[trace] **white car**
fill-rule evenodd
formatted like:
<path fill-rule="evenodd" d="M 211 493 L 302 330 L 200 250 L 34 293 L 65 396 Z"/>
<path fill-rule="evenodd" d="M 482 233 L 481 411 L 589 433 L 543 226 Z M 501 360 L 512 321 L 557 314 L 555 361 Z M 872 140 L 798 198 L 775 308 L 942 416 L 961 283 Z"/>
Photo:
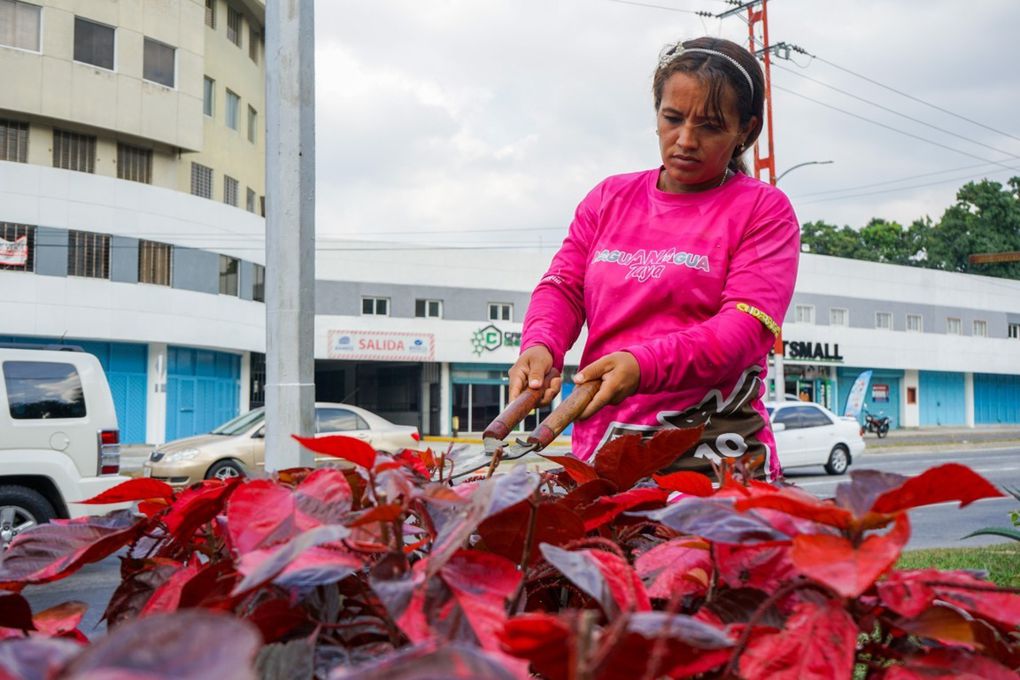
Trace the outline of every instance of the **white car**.
<path fill-rule="evenodd" d="M 860 434 L 860 426 L 856 419 L 838 416 L 827 409 L 815 403 L 799 401 L 766 402 L 776 441 L 777 453 L 782 469 L 807 466 L 823 466 L 830 475 L 843 475 L 854 459 L 864 451 L 865 443 Z"/>
<path fill-rule="evenodd" d="M 76 347 L 54 345 L 38 346 L 0 342 L 0 549 L 6 546 L 20 533 L 55 518 L 71 518 L 104 513 L 129 505 L 83 505 L 79 503 L 128 479 L 120 475 L 119 432 L 114 404 L 106 376 L 98 359 Z"/>
<path fill-rule="evenodd" d="M 265 452 L 265 410 L 258 408 L 239 416 L 208 433 L 172 441 L 158 446 L 143 465 L 143 475 L 164 481 L 178 489 L 205 478 L 227 479 L 244 475 L 249 471 L 263 468 Z M 315 404 L 315 426 L 317 435 L 340 434 L 360 439 L 378 450 L 395 453 L 407 448 L 417 449 L 421 438 L 416 427 L 395 424 L 367 410 L 346 404 L 321 402 Z M 325 456 L 317 456 L 316 463 L 336 460 Z"/>

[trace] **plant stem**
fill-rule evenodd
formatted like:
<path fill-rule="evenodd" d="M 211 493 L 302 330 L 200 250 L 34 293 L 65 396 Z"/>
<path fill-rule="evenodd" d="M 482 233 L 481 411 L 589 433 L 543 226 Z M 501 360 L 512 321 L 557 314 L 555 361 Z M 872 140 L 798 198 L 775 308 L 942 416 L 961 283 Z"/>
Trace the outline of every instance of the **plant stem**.
<path fill-rule="evenodd" d="M 530 515 L 528 526 L 525 537 L 524 546 L 518 566 L 518 568 L 522 575 L 521 579 L 509 603 L 508 614 L 512 615 L 517 610 L 521 596 L 523 595 L 527 573 L 527 564 L 530 557 L 536 524 L 537 524 L 537 505 L 532 498 Z"/>

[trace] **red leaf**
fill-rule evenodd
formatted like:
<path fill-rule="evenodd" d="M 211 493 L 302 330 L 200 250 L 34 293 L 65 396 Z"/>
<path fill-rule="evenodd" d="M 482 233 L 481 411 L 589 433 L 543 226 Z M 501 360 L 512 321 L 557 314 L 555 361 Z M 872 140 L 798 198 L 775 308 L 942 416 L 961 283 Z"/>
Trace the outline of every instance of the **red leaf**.
<path fill-rule="evenodd" d="M 918 617 L 937 600 L 948 603 L 1009 630 L 1020 626 L 1020 595 L 1012 593 L 986 590 L 991 584 L 965 572 L 942 571 L 926 569 L 895 572 L 878 584 L 878 592 L 884 604 L 894 611 L 908 618 Z"/>
<path fill-rule="evenodd" d="M 668 599 L 676 595 L 699 595 L 705 593 L 712 569 L 712 561 L 708 544 L 700 539 L 684 538 L 676 538 L 659 545 L 642 554 L 635 560 L 634 568 L 645 584 L 649 596 L 653 598 Z"/>
<path fill-rule="evenodd" d="M 351 509 L 353 498 L 353 492 L 344 473 L 339 470 L 330 468 L 321 468 L 312 472 L 298 484 L 295 490 L 295 505 L 300 514 L 308 515 L 322 523 L 334 523 L 327 520 L 341 515 Z M 304 526 L 305 530 L 312 526 Z"/>
<path fill-rule="evenodd" d="M 599 499 L 581 511 L 581 516 L 584 522 L 584 532 L 590 532 L 610 522 L 624 512 L 636 509 L 645 509 L 663 505 L 670 493 L 658 488 L 644 487 L 630 490 L 613 496 L 605 497 Z"/>
<path fill-rule="evenodd" d="M 906 513 L 897 516 L 893 529 L 884 535 L 870 535 L 857 547 L 843 537 L 824 534 L 800 535 L 794 538 L 791 556 L 793 563 L 806 575 L 816 581 L 830 587 L 845 597 L 855 598 L 872 586 L 879 577 L 895 564 L 908 540 L 910 533 L 910 525 Z"/>
<path fill-rule="evenodd" d="M 33 619 L 36 628 L 40 633 L 49 637 L 62 637 L 66 636 L 81 641 L 87 641 L 78 628 L 88 608 L 86 602 L 70 601 L 47 609 L 35 615 Z"/>
<path fill-rule="evenodd" d="M 222 512 L 227 499 L 243 480 L 239 477 L 225 483 L 218 480 L 205 480 L 188 488 L 176 499 L 168 513 L 162 518 L 169 532 L 179 539 L 187 540 L 201 527 L 211 521 Z"/>
<path fill-rule="evenodd" d="M 430 479 L 430 468 L 426 458 L 423 452 L 410 449 L 403 449 L 393 457 L 403 465 L 416 473 L 426 479 Z M 431 451 L 428 456 L 431 457 Z"/>
<path fill-rule="evenodd" d="M 498 632 L 502 629 L 507 617 L 506 611 L 507 601 L 516 590 L 523 576 L 514 563 L 497 555 L 473 550 L 461 550 L 456 553 L 440 571 L 440 576 L 453 593 L 459 606 L 474 632 L 480 646 L 487 650 L 499 650 Z"/>
<path fill-rule="evenodd" d="M 374 466 L 376 458 L 376 451 L 368 444 L 356 438 L 342 435 L 332 435 L 320 437 L 301 437 L 297 435 L 291 436 L 309 450 L 317 453 L 346 460 L 369 470 Z"/>
<path fill-rule="evenodd" d="M 504 651 L 516 657 L 529 660 L 533 671 L 550 680 L 566 680 L 569 676 L 568 665 L 572 656 L 573 638 L 571 630 L 561 619 L 544 613 L 530 613 L 517 616 L 507 621 L 499 636 Z"/>
<path fill-rule="evenodd" d="M 599 478 L 580 485 L 573 489 L 558 501 L 561 505 L 575 511 L 580 511 L 580 509 L 596 501 L 601 497 L 611 495 L 616 491 L 615 485 L 607 480 Z"/>
<path fill-rule="evenodd" d="M 643 584 L 637 574 L 626 561 L 615 554 L 600 550 L 585 550 L 567 551 L 548 544 L 543 544 L 539 547 L 544 558 L 576 586 L 600 605 L 610 619 L 622 612 L 651 611 L 651 604 Z"/>
<path fill-rule="evenodd" d="M 445 644 L 437 647 L 434 642 L 407 648 L 353 668 L 338 667 L 331 676 L 329 680 L 414 680 L 433 679 L 454 680 L 527 680 L 527 674 L 522 662 L 519 669 L 515 667 L 516 660 L 496 653 L 486 652 L 473 646 L 457 643 Z"/>
<path fill-rule="evenodd" d="M 504 557 L 516 563 L 520 562 L 524 552 L 524 546 L 531 517 L 531 502 L 525 501 L 486 520 L 477 529 L 484 549 Z M 575 512 L 557 502 L 547 501 L 538 504 L 535 508 L 536 513 L 532 535 L 531 550 L 528 557 L 529 564 L 538 558 L 540 543 L 546 543 L 558 546 L 582 538 L 585 533 L 583 522 Z"/>
<path fill-rule="evenodd" d="M 655 434 L 651 440 L 643 442 L 640 435 L 626 435 L 611 441 L 595 453 L 594 467 L 598 475 L 613 482 L 620 491 L 630 489 L 639 480 L 664 468 L 686 453 L 697 444 L 703 431 L 702 427 L 692 428 L 663 430 Z"/>
<path fill-rule="evenodd" d="M 268 644 L 279 640 L 299 626 L 309 622 L 309 617 L 301 606 L 292 604 L 288 599 L 283 597 L 264 601 L 253 609 L 250 613 L 245 615 L 245 619 L 257 627 L 262 635 L 263 642 Z"/>
<path fill-rule="evenodd" d="M 906 657 L 901 665 L 891 666 L 879 677 L 884 680 L 1016 680 L 1018 673 L 985 656 L 963 650 L 951 649 L 933 649 L 926 654 Z"/>
<path fill-rule="evenodd" d="M 26 585 L 46 583 L 64 578 L 89 563 L 96 562 L 112 554 L 135 539 L 144 526 L 129 510 L 122 510 L 99 517 L 86 517 L 41 525 L 14 538 L 0 563 L 0 588 L 17 592 Z"/>
<path fill-rule="evenodd" d="M 718 544 L 715 547 L 715 561 L 722 581 L 731 588 L 753 588 L 771 594 L 800 574 L 790 558 L 790 546 L 770 544 L 742 545 Z"/>
<path fill-rule="evenodd" d="M 566 472 L 579 486 L 598 478 L 595 468 L 585 462 L 570 455 L 557 456 L 542 454 L 538 454 L 543 457 L 563 467 Z"/>
<path fill-rule="evenodd" d="M 156 589 L 140 611 L 139 616 L 144 616 L 158 613 L 175 611 L 179 608 L 182 590 L 192 578 L 199 573 L 201 565 L 195 561 L 187 565 L 183 565 L 176 571 L 163 583 Z"/>
<path fill-rule="evenodd" d="M 257 629 L 239 618 L 197 610 L 154 615 L 117 628 L 100 639 L 72 661 L 62 677 L 117 678 L 123 680 L 131 678 L 215 678 L 219 680 L 250 680 L 253 676 L 253 659 L 261 641 Z"/>
<path fill-rule="evenodd" d="M 173 488 L 164 482 L 155 479 L 141 477 L 127 480 L 89 499 L 77 502 L 81 504 L 109 504 L 132 501 L 138 501 L 154 499 L 162 499 L 169 500 L 173 498 L 174 494 Z"/>
<path fill-rule="evenodd" d="M 17 593 L 0 591 L 0 627 L 24 630 L 34 630 L 31 607 L 27 600 L 21 595 Z"/>
<path fill-rule="evenodd" d="M 346 525 L 350 527 L 356 527 L 378 522 L 391 522 L 402 517 L 405 508 L 399 503 L 390 504 L 375 506 L 363 513 L 355 520 Z"/>
<path fill-rule="evenodd" d="M 995 486 L 966 466 L 956 463 L 948 463 L 928 470 L 918 476 L 910 478 L 901 485 L 880 495 L 871 508 L 874 513 L 893 513 L 921 506 L 959 500 L 961 508 L 982 498 L 997 498 L 1005 496 Z"/>
<path fill-rule="evenodd" d="M 711 480 L 703 474 L 687 471 L 679 471 L 664 475 L 653 475 L 653 478 L 660 488 L 673 492 L 679 492 L 690 495 L 702 497 L 713 496 L 714 490 Z"/>
<path fill-rule="evenodd" d="M 659 522 L 680 533 L 696 536 L 718 543 L 743 544 L 757 542 L 788 541 L 790 537 L 753 512 L 742 513 L 736 510 L 732 504 L 723 499 L 711 498 L 703 498 L 688 496 L 668 505 L 664 508 L 643 513 L 646 517 Z"/>
<path fill-rule="evenodd" d="M 618 678 L 689 677 L 717 668 L 729 660 L 733 641 L 719 628 L 689 616 L 656 611 L 635 613 L 628 617 L 625 631 L 598 669 L 598 680 L 614 680 Z M 650 668 L 650 662 L 656 665 Z"/>
<path fill-rule="evenodd" d="M 741 676 L 749 679 L 766 678 L 773 680 L 827 680 L 852 677 L 858 629 L 853 619 L 838 603 L 827 601 L 822 604 L 807 602 L 799 604 L 781 632 L 759 636 L 753 640 L 740 658 Z"/>
<path fill-rule="evenodd" d="M 292 491 L 268 479 L 243 482 L 231 495 L 227 507 L 227 527 L 232 547 L 241 555 L 291 538 L 299 532 L 295 522 L 295 505 Z"/>
<path fill-rule="evenodd" d="M 364 564 L 360 558 L 342 549 L 326 545 L 317 545 L 305 551 L 283 569 L 272 581 L 277 586 L 302 590 L 315 586 L 338 582 L 353 573 L 363 568 Z"/>
<path fill-rule="evenodd" d="M 780 511 L 798 517 L 841 529 L 847 529 L 853 521 L 853 516 L 850 511 L 835 505 L 832 501 L 822 500 L 802 490 L 791 487 L 782 487 L 774 492 L 737 500 L 735 504 L 736 509 L 741 511 L 760 508 L 766 508 Z"/>
<path fill-rule="evenodd" d="M 349 530 L 345 527 L 337 525 L 319 527 L 306 531 L 284 544 L 248 553 L 241 557 L 237 568 L 244 578 L 234 587 L 233 594 L 237 595 L 251 590 L 274 579 L 305 552 L 314 546 L 341 540 L 349 534 Z"/>

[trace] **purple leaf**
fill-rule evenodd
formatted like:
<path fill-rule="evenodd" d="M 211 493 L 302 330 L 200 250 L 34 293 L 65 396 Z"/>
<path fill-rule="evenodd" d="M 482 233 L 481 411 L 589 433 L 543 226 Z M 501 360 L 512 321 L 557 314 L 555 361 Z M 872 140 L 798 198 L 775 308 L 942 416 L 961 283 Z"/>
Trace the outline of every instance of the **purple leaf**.
<path fill-rule="evenodd" d="M 789 541 L 790 537 L 776 529 L 752 512 L 738 512 L 731 503 L 726 501 L 693 497 L 687 497 L 662 509 L 641 513 L 633 513 L 662 523 L 680 533 L 699 536 L 707 540 L 721 543 L 738 544 L 768 541 Z"/>

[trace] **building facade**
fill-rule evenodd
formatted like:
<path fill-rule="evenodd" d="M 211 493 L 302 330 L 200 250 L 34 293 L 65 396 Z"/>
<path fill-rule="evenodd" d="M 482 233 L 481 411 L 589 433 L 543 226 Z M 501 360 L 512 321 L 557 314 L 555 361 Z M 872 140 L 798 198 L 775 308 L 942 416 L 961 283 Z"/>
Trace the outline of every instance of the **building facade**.
<path fill-rule="evenodd" d="M 110 378 L 124 442 L 157 443 L 207 430 L 262 401 L 266 347 L 264 291 L 264 3 L 260 0 L 0 0 L 0 215 L 0 341 L 77 344 L 100 357 Z M 432 435 L 479 432 L 507 401 L 506 372 L 516 357 L 529 296 L 554 251 L 461 249 L 368 242 L 319 240 L 316 261 L 315 383 L 317 400 L 350 402 Z M 894 426 L 1020 424 L 1020 282 L 803 254 L 794 301 L 784 322 L 785 391 L 842 410 L 853 381 L 864 369 L 873 371 L 866 408 L 892 417 Z M 583 336 L 567 358 L 568 371 L 577 368 Z"/>

